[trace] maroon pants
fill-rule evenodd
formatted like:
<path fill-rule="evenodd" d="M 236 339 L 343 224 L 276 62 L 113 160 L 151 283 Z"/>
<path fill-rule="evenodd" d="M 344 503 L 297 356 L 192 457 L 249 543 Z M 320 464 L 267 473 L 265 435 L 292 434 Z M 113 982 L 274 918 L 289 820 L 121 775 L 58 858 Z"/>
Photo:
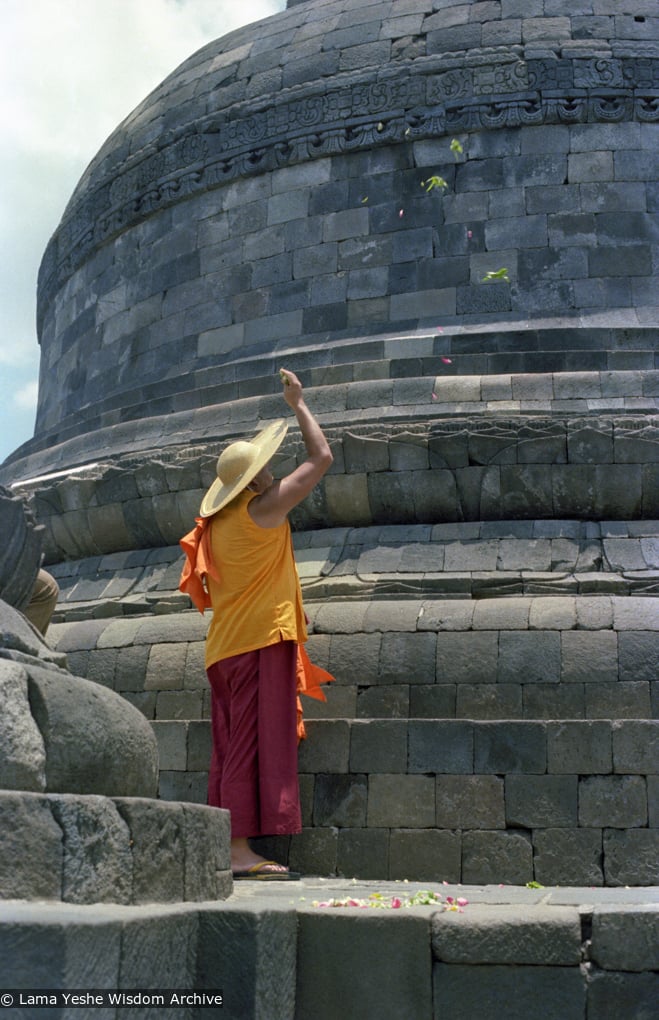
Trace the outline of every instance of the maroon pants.
<path fill-rule="evenodd" d="M 211 706 L 212 748 L 208 792 L 208 804 L 230 810 L 232 838 L 295 833 L 301 831 L 297 752 L 296 672 L 297 644 L 292 641 L 283 641 L 275 645 L 223 659 L 207 668 L 212 694 Z"/>

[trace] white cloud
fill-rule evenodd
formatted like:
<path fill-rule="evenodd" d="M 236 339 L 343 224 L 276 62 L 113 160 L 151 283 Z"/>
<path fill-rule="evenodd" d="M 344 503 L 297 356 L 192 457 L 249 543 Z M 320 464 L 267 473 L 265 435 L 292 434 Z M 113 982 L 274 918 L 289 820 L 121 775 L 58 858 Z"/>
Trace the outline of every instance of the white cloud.
<path fill-rule="evenodd" d="M 0 124 L 3 140 L 3 159 L 0 163 L 0 238 L 3 254 L 0 263 L 0 359 L 2 387 L 0 404 L 12 404 L 8 394 L 18 393 L 28 373 L 33 378 L 39 361 L 35 324 L 37 271 L 43 252 L 83 171 L 108 136 L 152 89 L 198 48 L 242 25 L 253 23 L 285 9 L 285 0 L 0 0 Z M 0 429 L 0 461 L 32 433 L 13 433 Z M 21 378 L 11 376 L 14 368 Z"/>
<path fill-rule="evenodd" d="M 23 411 L 36 411 L 38 394 L 38 379 L 33 379 L 17 390 L 13 395 L 13 404 Z"/>

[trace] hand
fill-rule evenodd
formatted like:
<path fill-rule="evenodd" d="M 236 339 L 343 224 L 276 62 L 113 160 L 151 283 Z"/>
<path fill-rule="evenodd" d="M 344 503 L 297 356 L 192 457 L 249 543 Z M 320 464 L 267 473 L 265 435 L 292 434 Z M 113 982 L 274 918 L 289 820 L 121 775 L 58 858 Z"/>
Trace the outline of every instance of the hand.
<path fill-rule="evenodd" d="M 296 375 L 292 371 L 284 369 L 280 369 L 280 375 L 283 386 L 283 395 L 285 400 L 290 407 L 294 409 L 299 405 L 302 399 L 302 384 Z"/>

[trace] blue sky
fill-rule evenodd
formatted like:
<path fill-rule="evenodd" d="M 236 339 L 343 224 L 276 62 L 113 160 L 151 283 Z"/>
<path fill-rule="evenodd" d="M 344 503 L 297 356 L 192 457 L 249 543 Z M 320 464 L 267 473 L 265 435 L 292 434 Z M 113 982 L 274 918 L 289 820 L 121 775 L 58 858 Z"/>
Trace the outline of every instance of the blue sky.
<path fill-rule="evenodd" d="M 202 45 L 234 29 L 284 10 L 286 0 L 0 0 L 0 120 L 3 138 L 3 158 L 0 162 L 0 237 L 3 245 L 0 261 L 0 462 L 33 435 L 37 395 L 39 352 L 35 326 L 37 273 L 42 254 L 83 171 L 110 133 L 165 76 Z"/>

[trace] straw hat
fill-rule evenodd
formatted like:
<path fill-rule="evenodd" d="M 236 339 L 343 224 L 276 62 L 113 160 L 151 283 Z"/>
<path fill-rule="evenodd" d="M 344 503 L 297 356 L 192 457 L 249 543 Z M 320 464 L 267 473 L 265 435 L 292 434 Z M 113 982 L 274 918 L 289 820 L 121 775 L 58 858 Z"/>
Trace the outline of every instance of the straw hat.
<path fill-rule="evenodd" d="M 203 498 L 200 509 L 200 517 L 210 517 L 226 505 L 245 488 L 268 462 L 280 446 L 287 432 L 288 426 L 286 420 L 280 419 L 269 425 L 249 441 L 240 440 L 232 443 L 222 452 L 217 461 L 217 477 Z"/>

